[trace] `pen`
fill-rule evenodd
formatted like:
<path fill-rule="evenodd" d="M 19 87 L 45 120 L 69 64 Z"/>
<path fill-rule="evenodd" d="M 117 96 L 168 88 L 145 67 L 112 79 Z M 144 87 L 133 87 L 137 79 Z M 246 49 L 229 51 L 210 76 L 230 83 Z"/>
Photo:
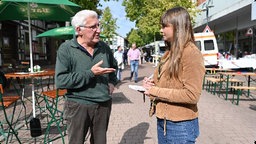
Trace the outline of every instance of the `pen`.
<path fill-rule="evenodd" d="M 151 79 L 153 78 L 153 74 L 149 76 L 146 81 L 147 82 Z"/>
<path fill-rule="evenodd" d="M 148 80 L 153 78 L 153 74 L 151 74 L 148 78 Z M 145 102 L 145 94 L 143 92 L 143 102 Z"/>
<path fill-rule="evenodd" d="M 151 74 L 148 78 L 148 79 L 152 79 L 153 78 L 153 74 Z"/>

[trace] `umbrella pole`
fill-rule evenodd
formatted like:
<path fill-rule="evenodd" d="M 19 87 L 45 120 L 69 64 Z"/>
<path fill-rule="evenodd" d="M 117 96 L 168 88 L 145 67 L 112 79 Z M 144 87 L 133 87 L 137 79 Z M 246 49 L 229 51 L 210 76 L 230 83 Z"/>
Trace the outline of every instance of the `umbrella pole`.
<path fill-rule="evenodd" d="M 32 34 L 31 30 L 32 32 L 31 27 L 30 12 L 29 2 L 28 4 L 27 2 L 28 6 L 28 12 L 27 10 L 28 20 L 29 34 L 29 42 L 30 56 L 30 64 L 31 72 L 33 72 L 33 57 L 32 42 Z"/>
<path fill-rule="evenodd" d="M 30 13 L 30 8 L 29 4 L 30 4 L 28 1 L 27 6 L 28 10 L 27 11 L 28 19 L 29 35 L 29 41 L 30 57 L 30 72 L 34 73 L 32 72 L 34 72 L 33 69 L 33 58 L 32 43 L 32 37 L 31 28 Z M 34 86 L 34 81 L 32 77 L 32 101 L 33 111 L 33 115 L 34 119 L 36 117 L 35 108 L 35 101 Z"/>

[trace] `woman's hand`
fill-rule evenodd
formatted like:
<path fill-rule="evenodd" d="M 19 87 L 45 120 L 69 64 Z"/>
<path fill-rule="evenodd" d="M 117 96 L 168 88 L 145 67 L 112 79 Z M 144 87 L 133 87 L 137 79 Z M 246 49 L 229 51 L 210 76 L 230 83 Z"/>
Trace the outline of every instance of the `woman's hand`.
<path fill-rule="evenodd" d="M 143 93 L 148 96 L 150 95 L 149 91 L 151 88 L 151 87 L 155 85 L 153 79 L 149 77 L 145 77 L 143 81 L 143 87 L 147 90 Z"/>

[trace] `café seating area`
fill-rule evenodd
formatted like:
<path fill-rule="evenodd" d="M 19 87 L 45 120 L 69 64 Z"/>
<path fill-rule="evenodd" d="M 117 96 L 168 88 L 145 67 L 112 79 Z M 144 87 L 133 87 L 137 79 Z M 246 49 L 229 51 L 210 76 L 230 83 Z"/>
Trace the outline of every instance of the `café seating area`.
<path fill-rule="evenodd" d="M 252 71 L 244 71 L 233 69 L 228 69 L 210 68 L 206 68 L 206 73 L 204 78 L 203 87 L 206 91 L 224 99 L 224 100 L 228 100 L 237 105 L 239 105 L 240 100 L 241 101 L 247 101 L 256 99 L 255 90 L 256 92 L 256 73 Z"/>
<path fill-rule="evenodd" d="M 5 85 L 6 85 L 5 89 L 1 89 L 1 83 L 0 86 L 1 91 L 0 96 L 0 119 L 0 143 L 23 143 L 25 141 L 29 143 L 33 143 L 40 142 L 49 143 L 53 142 L 58 139 L 62 139 L 62 142 L 65 143 L 64 138 L 66 134 L 66 125 L 63 120 L 63 104 L 65 97 L 66 89 L 56 89 L 54 82 L 54 76 L 55 72 L 54 69 L 41 69 L 40 71 L 30 72 L 21 72 L 23 71 L 5 73 L 6 82 Z M 32 124 L 33 119 L 39 119 L 39 127 L 34 128 Z M 36 131 L 40 133 L 32 134 Z"/>

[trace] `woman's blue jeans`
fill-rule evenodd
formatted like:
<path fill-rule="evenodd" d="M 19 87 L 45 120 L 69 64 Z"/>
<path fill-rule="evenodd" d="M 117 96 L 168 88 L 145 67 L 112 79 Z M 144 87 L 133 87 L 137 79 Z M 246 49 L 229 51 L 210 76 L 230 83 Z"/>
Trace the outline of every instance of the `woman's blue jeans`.
<path fill-rule="evenodd" d="M 168 120 L 166 120 L 166 135 L 164 135 L 164 120 L 162 119 L 157 118 L 157 124 L 158 142 L 160 144 L 194 144 L 196 140 L 196 139 L 199 135 L 199 129 L 198 118 L 191 120 L 175 122 Z"/>

